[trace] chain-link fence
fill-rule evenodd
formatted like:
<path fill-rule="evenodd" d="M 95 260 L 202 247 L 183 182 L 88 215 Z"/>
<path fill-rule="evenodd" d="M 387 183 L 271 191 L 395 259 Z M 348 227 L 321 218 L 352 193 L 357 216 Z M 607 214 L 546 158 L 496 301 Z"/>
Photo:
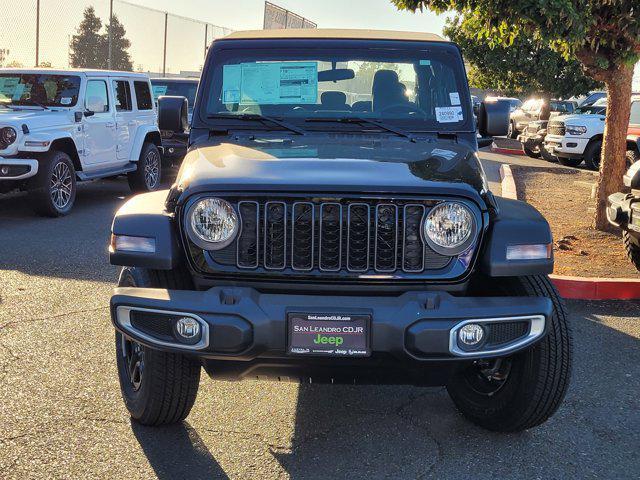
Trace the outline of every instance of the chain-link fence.
<path fill-rule="evenodd" d="M 231 29 L 194 19 L 183 17 L 119 0 L 24 0 L 18 4 L 13 0 L 0 0 L 0 66 L 32 67 L 37 65 L 58 68 L 78 67 L 97 68 L 124 68 L 151 73 L 155 75 L 193 75 L 201 70 L 208 46 L 214 39 L 231 33 Z"/>

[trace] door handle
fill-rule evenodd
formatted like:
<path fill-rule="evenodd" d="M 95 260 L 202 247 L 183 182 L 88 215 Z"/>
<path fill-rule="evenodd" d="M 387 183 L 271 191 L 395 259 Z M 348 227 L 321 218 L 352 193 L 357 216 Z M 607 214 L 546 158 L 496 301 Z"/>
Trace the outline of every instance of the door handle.
<path fill-rule="evenodd" d="M 137 122 L 134 120 L 130 121 L 129 120 L 128 125 L 132 126 L 135 126 Z"/>
<path fill-rule="evenodd" d="M 111 122 L 108 122 L 105 124 L 107 128 L 111 128 L 115 127 L 115 123 Z"/>

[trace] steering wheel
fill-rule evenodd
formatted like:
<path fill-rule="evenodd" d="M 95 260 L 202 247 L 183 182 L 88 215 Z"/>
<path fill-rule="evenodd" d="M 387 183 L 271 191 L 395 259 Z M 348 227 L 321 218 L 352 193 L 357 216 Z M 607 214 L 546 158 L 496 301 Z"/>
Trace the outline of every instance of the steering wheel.
<path fill-rule="evenodd" d="M 384 113 L 393 110 L 402 110 L 407 111 L 411 113 L 419 113 L 425 116 L 427 115 L 426 111 L 415 105 L 404 103 L 396 103 L 394 104 L 388 105 L 379 110 L 379 113 Z"/>

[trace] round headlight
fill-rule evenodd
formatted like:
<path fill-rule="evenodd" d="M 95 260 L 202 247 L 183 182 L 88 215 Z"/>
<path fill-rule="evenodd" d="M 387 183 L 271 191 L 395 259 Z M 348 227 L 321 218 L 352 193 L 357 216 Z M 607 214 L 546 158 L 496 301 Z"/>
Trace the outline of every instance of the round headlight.
<path fill-rule="evenodd" d="M 17 133 L 15 129 L 11 127 L 4 127 L 0 132 L 0 137 L 3 143 L 7 144 L 5 145 L 10 145 L 16 141 L 17 137 Z"/>
<path fill-rule="evenodd" d="M 204 249 L 216 250 L 224 248 L 232 242 L 237 234 L 239 224 L 237 215 L 231 204 L 224 200 L 216 198 L 206 198 L 198 201 L 191 206 L 187 215 L 187 228 L 191 239 L 195 244 Z"/>
<path fill-rule="evenodd" d="M 468 207 L 463 204 L 455 202 L 443 202 L 431 209 L 424 223 L 424 233 L 427 243 L 438 253 L 451 256 L 461 253 L 470 245 L 474 238 L 476 227 L 474 216 Z"/>

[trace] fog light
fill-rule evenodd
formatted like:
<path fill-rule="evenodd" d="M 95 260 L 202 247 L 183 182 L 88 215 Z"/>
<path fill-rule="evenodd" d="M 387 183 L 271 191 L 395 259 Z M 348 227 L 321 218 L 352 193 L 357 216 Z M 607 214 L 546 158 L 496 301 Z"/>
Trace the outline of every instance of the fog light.
<path fill-rule="evenodd" d="M 469 347 L 474 347 L 479 345 L 482 341 L 484 337 L 484 329 L 480 325 L 471 323 L 464 326 L 459 330 L 458 335 L 459 340 L 464 346 Z"/>
<path fill-rule="evenodd" d="M 175 327 L 178 334 L 183 339 L 191 342 L 195 340 L 199 339 L 201 330 L 200 325 L 198 321 L 190 317 L 182 317 L 176 321 Z"/>
<path fill-rule="evenodd" d="M 550 259 L 552 251 L 552 244 L 531 244 L 529 245 L 511 245 L 507 246 L 506 255 L 506 260 L 533 260 Z"/>
<path fill-rule="evenodd" d="M 0 169 L 0 174 L 4 176 L 8 175 L 9 173 L 9 167 L 7 166 L 2 166 Z"/>

